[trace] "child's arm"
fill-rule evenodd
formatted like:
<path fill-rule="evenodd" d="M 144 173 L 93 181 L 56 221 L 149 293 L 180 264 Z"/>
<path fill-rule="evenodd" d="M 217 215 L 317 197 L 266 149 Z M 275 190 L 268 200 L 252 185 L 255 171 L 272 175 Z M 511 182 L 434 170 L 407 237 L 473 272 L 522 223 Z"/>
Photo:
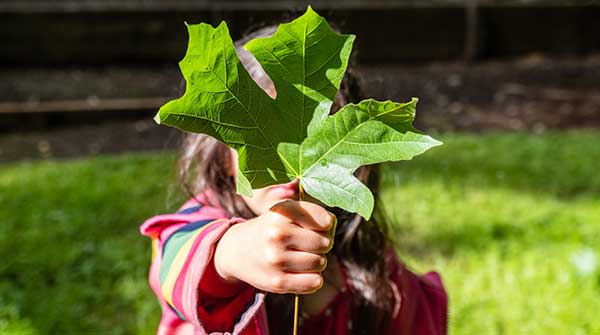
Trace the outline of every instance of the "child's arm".
<path fill-rule="evenodd" d="M 247 326 L 264 300 L 264 294 L 254 288 L 272 292 L 313 292 L 321 286 L 322 280 L 320 273 L 325 265 L 320 258 L 332 247 L 330 236 L 321 232 L 331 229 L 334 220 L 332 215 L 316 205 L 289 201 L 274 206 L 272 210 L 252 220 L 247 221 L 223 219 L 211 220 L 203 212 L 184 215 L 163 215 L 150 220 L 142 226 L 143 233 L 152 237 L 155 253 L 150 276 L 151 284 L 163 307 L 163 319 L 160 326 L 168 330 L 178 329 L 186 320 L 205 332 L 232 332 L 236 335 Z M 311 227 L 313 230 L 300 227 Z"/>
<path fill-rule="evenodd" d="M 150 272 L 150 284 L 162 306 L 163 314 L 158 334 L 175 334 L 187 325 L 191 325 L 207 334 L 216 331 L 231 331 L 237 327 L 236 334 L 250 322 L 264 299 L 264 294 L 247 285 L 231 285 L 222 281 L 216 274 L 212 261 L 216 242 L 230 226 L 243 220 L 235 219 L 214 219 L 225 216 L 213 207 L 206 206 L 196 211 L 184 211 L 177 214 L 156 216 L 145 222 L 141 229 L 143 234 L 152 238 L 153 259 Z M 248 312 L 246 317 L 241 317 L 244 312 Z"/>

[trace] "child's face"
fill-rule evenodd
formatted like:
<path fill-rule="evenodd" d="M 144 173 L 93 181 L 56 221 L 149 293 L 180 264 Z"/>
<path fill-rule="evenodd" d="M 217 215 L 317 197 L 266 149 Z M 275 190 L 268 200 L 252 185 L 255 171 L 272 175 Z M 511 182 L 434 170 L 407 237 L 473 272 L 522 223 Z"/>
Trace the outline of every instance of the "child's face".
<path fill-rule="evenodd" d="M 269 186 L 251 191 L 253 192 L 253 197 L 242 196 L 248 206 L 256 215 L 260 215 L 266 212 L 275 204 L 283 200 L 289 199 L 292 200 L 298 200 L 298 179 L 288 183 Z M 231 149 L 231 159 L 232 161 L 230 174 L 235 176 L 237 181 L 237 152 L 233 149 Z"/>

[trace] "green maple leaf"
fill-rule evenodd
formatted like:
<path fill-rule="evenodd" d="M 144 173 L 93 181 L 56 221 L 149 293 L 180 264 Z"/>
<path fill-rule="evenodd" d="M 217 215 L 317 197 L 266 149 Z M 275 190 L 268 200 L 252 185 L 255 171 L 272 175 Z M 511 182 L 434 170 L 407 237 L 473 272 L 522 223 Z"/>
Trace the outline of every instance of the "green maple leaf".
<path fill-rule="evenodd" d="M 208 24 L 188 25 L 189 41 L 187 53 L 179 65 L 187 83 L 185 96 L 168 103 L 161 108 L 156 118 L 158 122 L 190 131 L 208 134 L 237 150 L 240 170 L 247 179 L 241 178 L 242 186 L 249 185 L 256 188 L 289 181 L 290 177 L 298 175 L 300 171 L 294 171 L 277 150 L 278 143 L 300 143 L 306 136 L 308 128 L 313 128 L 327 116 L 347 66 L 354 36 L 335 34 L 322 17 L 309 8 L 306 14 L 289 24 L 282 24 L 273 37 L 252 40 L 246 47 L 257 59 L 274 82 L 277 92 L 277 98 L 273 100 L 253 81 L 238 59 L 225 22 L 214 28 Z M 248 192 L 248 187 L 243 187 L 244 193 Z"/>
<path fill-rule="evenodd" d="M 214 28 L 208 24 L 188 25 L 189 37 L 188 49 L 180 67 L 186 82 L 186 92 L 182 97 L 169 102 L 160 109 L 155 119 L 159 123 L 177 127 L 183 130 L 208 134 L 238 151 L 238 192 L 250 195 L 251 190 L 292 180 L 298 178 L 305 192 L 329 206 L 337 206 L 369 218 L 373 208 L 373 197 L 369 189 L 353 176 L 354 170 L 363 165 L 411 158 L 441 143 L 428 136 L 420 134 L 411 126 L 415 116 L 416 98 L 409 103 L 379 102 L 370 99 L 345 106 L 333 116 L 328 116 L 333 101 L 347 67 L 354 36 L 338 34 L 331 29 L 327 22 L 309 7 L 304 15 L 289 23 L 281 24 L 273 36 L 251 40 L 245 47 L 256 58 L 273 81 L 278 95 L 273 100 L 255 83 L 239 61 L 225 22 Z"/>

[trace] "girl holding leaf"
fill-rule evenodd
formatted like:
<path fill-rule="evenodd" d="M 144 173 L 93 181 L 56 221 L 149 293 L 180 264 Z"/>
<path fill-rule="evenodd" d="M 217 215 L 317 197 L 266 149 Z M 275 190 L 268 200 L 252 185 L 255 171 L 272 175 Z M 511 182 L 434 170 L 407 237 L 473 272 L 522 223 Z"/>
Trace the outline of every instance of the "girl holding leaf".
<path fill-rule="evenodd" d="M 153 217 L 142 225 L 141 232 L 153 240 L 153 260 L 150 272 L 150 283 L 164 310 L 157 334 L 291 334 L 294 315 L 293 294 L 300 295 L 299 334 L 445 334 L 447 327 L 447 297 L 438 274 L 432 272 L 422 276 L 413 275 L 397 258 L 385 228 L 385 223 L 375 201 L 369 209 L 362 200 L 356 207 L 343 199 L 330 201 L 311 188 L 309 177 L 317 180 L 317 172 L 281 177 L 276 169 L 267 168 L 268 174 L 253 176 L 251 167 L 263 164 L 266 158 L 256 159 L 246 146 L 235 146 L 242 139 L 249 146 L 257 132 L 268 135 L 263 122 L 252 127 L 243 124 L 231 125 L 223 115 L 212 114 L 213 119 L 207 123 L 188 124 L 186 118 L 210 119 L 194 110 L 190 114 L 169 112 L 158 116 L 158 121 L 203 134 L 186 134 L 179 165 L 180 178 L 191 198 L 178 213 Z M 244 78 L 229 82 L 232 62 L 241 66 L 233 74 L 246 71 L 254 83 L 273 99 L 286 92 L 275 70 L 242 48 L 246 41 L 280 33 L 271 27 L 260 30 L 238 42 L 233 55 L 227 47 L 206 61 L 196 59 L 194 65 L 201 64 L 199 72 L 188 71 L 186 97 L 200 81 L 197 76 L 210 70 L 215 80 L 205 82 L 192 101 L 209 100 L 210 106 L 225 105 L 231 101 L 251 111 L 252 103 L 240 94 Z M 358 104 L 343 112 L 342 106 L 357 102 L 357 85 L 350 73 L 333 81 L 333 90 L 319 92 L 324 98 L 317 107 L 339 112 L 340 117 L 361 115 L 360 106 L 368 106 L 371 117 L 360 122 L 379 122 L 358 127 L 371 128 L 370 136 L 382 125 L 388 128 L 370 144 L 390 143 L 409 138 L 412 152 L 403 152 L 404 156 L 380 160 L 407 159 L 438 143 L 423 135 L 412 135 L 413 127 L 398 126 L 401 110 L 411 111 L 409 104 L 378 103 Z M 378 177 L 376 164 L 349 169 L 353 178 L 377 195 Z M 311 21 L 319 28 L 322 18 L 309 9 L 304 16 L 288 25 L 304 23 L 305 32 Z M 205 27 L 195 32 L 190 28 L 190 44 L 194 37 L 204 38 L 212 32 L 212 41 L 219 37 L 215 30 Z M 315 146 L 304 146 L 311 138 L 327 131 L 309 127 L 307 140 L 295 149 L 309 151 Z M 326 169 L 337 164 L 335 160 L 321 158 L 312 163 Z M 280 154 L 286 169 L 295 167 L 294 155 Z M 330 60 L 324 60 L 323 71 L 336 66 L 345 72 L 345 64 L 332 65 Z M 304 96 L 309 96 L 306 77 L 299 89 Z M 182 63 L 183 73 L 188 55 L 196 55 L 191 45 Z M 169 106 L 176 111 L 190 104 L 182 100 L 181 105 Z M 240 192 L 242 179 L 252 192 Z M 215 83 L 224 86 L 224 90 L 208 89 Z M 304 153 L 300 150 L 298 161 L 309 161 Z M 223 64 L 224 77 L 219 75 L 219 60 Z M 262 179 L 272 178 L 271 182 L 256 184 Z M 224 92 L 226 100 L 213 95 Z M 426 144 L 412 148 L 420 140 Z M 204 44 L 204 51 L 215 46 Z M 304 47 L 302 55 L 306 56 L 309 49 Z M 247 128 L 250 135 L 243 137 Z M 335 152 L 330 147 L 325 153 Z"/>

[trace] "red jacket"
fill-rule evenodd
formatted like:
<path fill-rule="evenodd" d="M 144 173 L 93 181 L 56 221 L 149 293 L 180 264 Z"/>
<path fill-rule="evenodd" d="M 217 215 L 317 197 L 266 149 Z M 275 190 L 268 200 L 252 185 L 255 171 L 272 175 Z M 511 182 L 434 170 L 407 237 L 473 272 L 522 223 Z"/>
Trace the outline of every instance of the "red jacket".
<path fill-rule="evenodd" d="M 214 334 L 267 335 L 269 332 L 264 302 L 266 293 L 246 284 L 232 285 L 224 283 L 217 274 L 213 262 L 215 244 L 230 226 L 244 220 L 237 218 L 228 218 L 221 209 L 206 205 L 205 196 L 199 196 L 200 203 L 189 200 L 177 214 L 161 215 L 149 219 L 140 228 L 142 233 L 152 239 L 153 258 L 149 276 L 150 284 L 162 307 L 162 317 L 157 333 L 161 335 L 182 334 Z M 389 258 L 390 282 L 395 293 L 396 306 L 393 312 L 393 318 L 387 334 L 443 335 L 447 333 L 447 296 L 438 273 L 431 272 L 419 277 L 411 272 L 391 253 Z M 299 329 L 299 333 L 312 335 L 325 334 L 343 335 L 351 333 L 350 310 L 354 293 L 352 287 L 347 284 L 345 289 L 336 296 L 322 313 L 304 321 Z"/>

